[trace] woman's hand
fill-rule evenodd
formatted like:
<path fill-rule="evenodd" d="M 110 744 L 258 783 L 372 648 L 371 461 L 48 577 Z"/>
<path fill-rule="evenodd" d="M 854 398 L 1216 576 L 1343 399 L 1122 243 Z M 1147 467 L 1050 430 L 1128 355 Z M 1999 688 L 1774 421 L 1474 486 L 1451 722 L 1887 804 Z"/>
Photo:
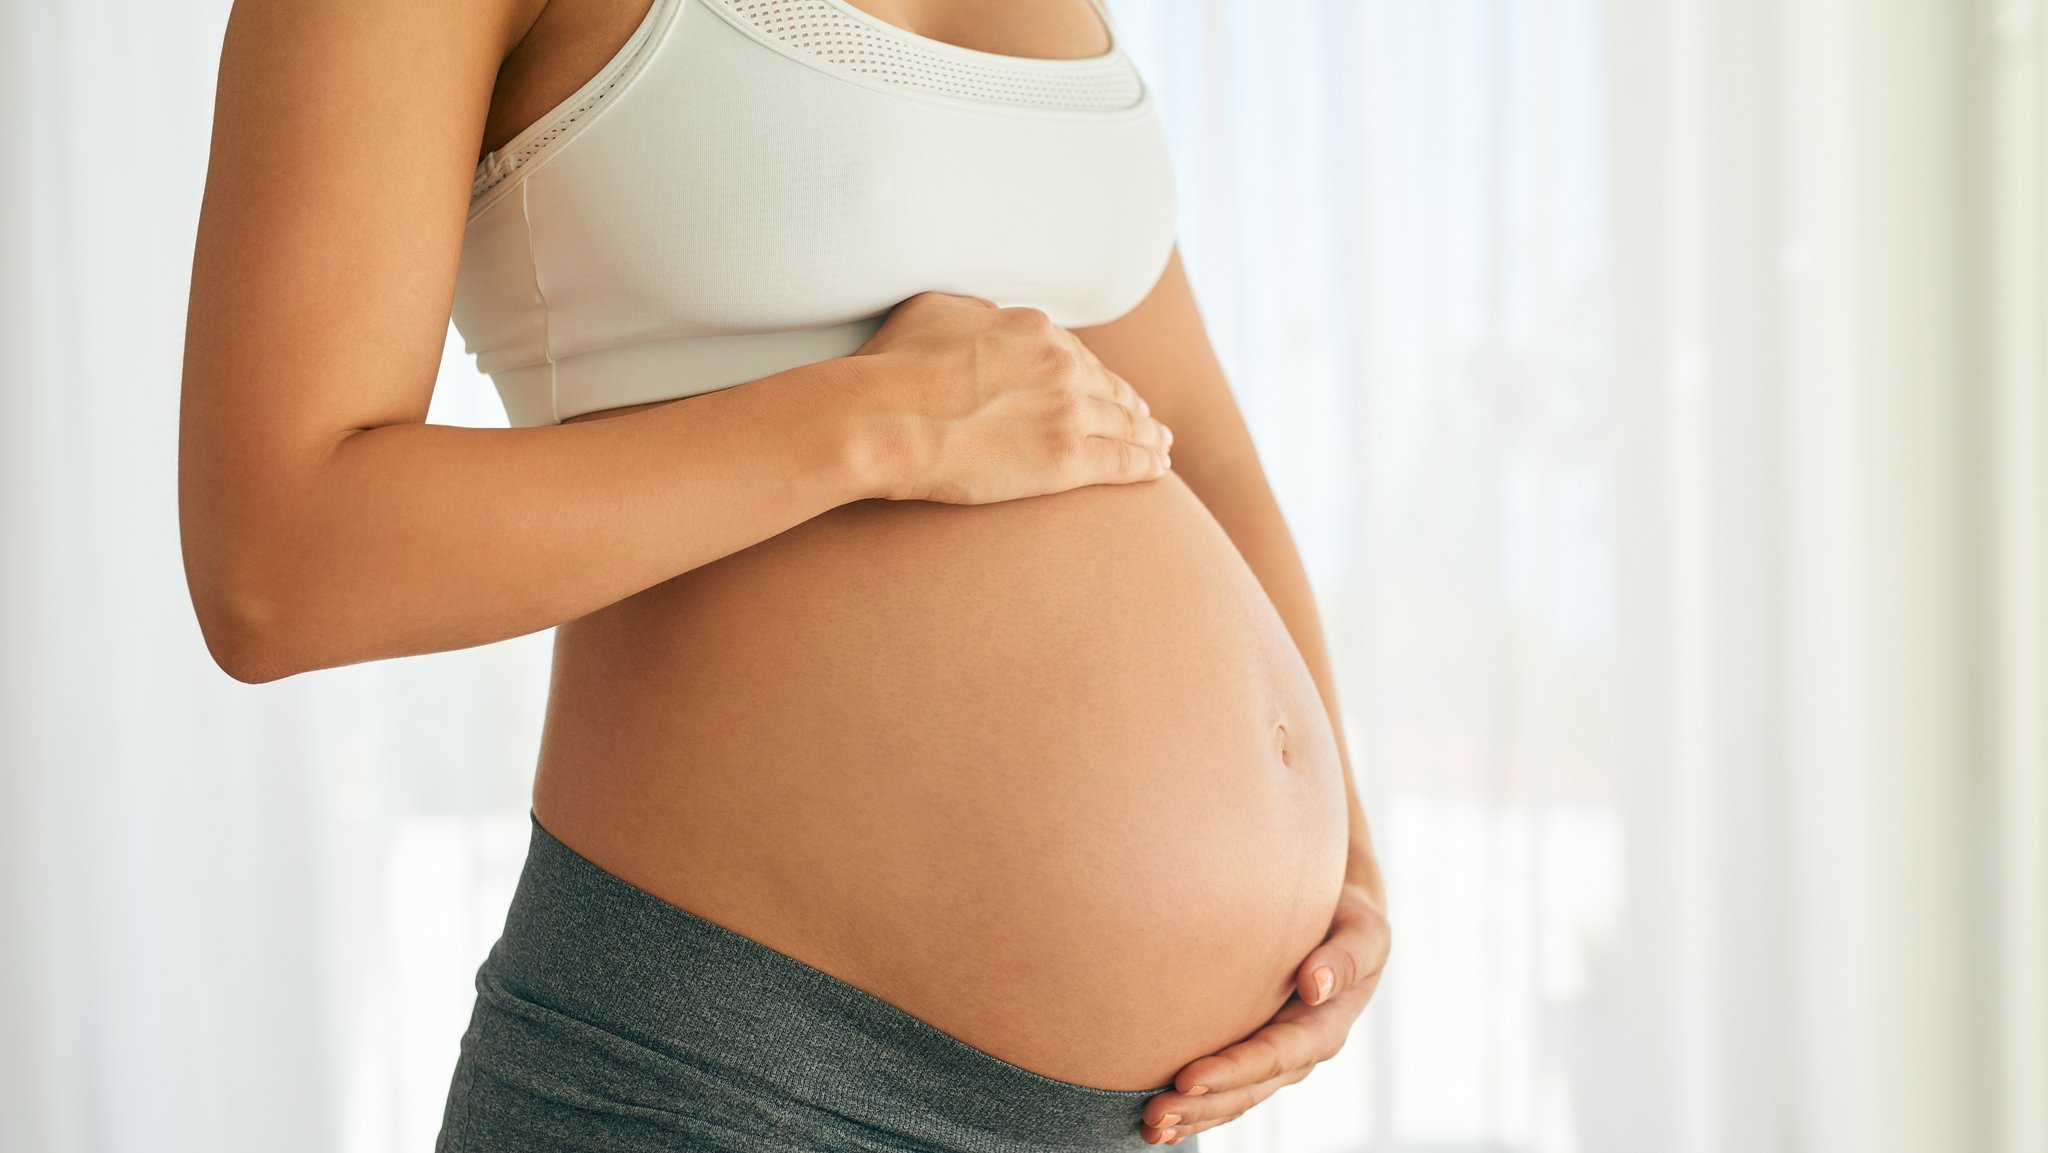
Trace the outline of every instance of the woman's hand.
<path fill-rule="evenodd" d="M 881 405 L 891 429 L 888 474 L 881 497 L 978 504 L 1058 492 L 1088 484 L 1141 482 L 1162 475 L 1170 466 L 1171 431 L 1149 415 L 1149 407 L 1125 379 L 1106 368 L 1086 345 L 1036 307 L 1001 308 L 980 298 L 925 291 L 896 305 L 881 327 L 852 355 L 861 362 L 861 398 Z"/>
<path fill-rule="evenodd" d="M 1182 1068 L 1174 1078 L 1175 1090 L 1152 1097 L 1143 1107 L 1141 1132 L 1148 1142 L 1170 1144 L 1238 1117 L 1282 1087 L 1301 1080 L 1318 1064 L 1336 1054 L 1376 989 L 1390 950 L 1390 931 L 1381 900 L 1362 884 L 1348 883 L 1342 889 L 1328 936 L 1302 963 L 1296 972 L 1296 992 L 1265 1027 L 1218 1053 L 1201 1057 Z"/>

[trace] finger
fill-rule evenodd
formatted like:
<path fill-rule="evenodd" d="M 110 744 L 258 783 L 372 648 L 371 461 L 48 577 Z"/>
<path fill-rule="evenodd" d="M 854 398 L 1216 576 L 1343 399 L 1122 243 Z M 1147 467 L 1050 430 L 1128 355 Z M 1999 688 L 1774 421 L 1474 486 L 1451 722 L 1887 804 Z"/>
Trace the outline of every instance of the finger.
<path fill-rule="evenodd" d="M 998 307 L 994 302 L 982 297 L 967 294 L 948 292 L 940 290 L 922 290 L 896 303 L 900 305 L 923 297 L 931 302 L 948 299 L 992 309 Z"/>
<path fill-rule="evenodd" d="M 1132 438 L 1140 442 L 1170 450 L 1174 438 L 1171 428 L 1150 414 L 1149 406 L 1130 384 L 1119 375 L 1104 368 L 1102 376 L 1110 391 L 1108 398 L 1128 411 L 1139 415 L 1134 425 L 1145 428 L 1144 435 Z"/>
<path fill-rule="evenodd" d="M 1149 407 L 1125 379 L 1097 361 L 1088 371 L 1093 378 L 1092 391 L 1138 412 L 1149 413 Z"/>
<path fill-rule="evenodd" d="M 1080 353 L 1085 363 L 1093 367 L 1111 398 L 1141 413 L 1150 414 L 1149 402 L 1120 374 L 1108 368 L 1088 345 L 1070 332 L 1066 332 L 1072 343 Z"/>
<path fill-rule="evenodd" d="M 1323 944 L 1312 950 L 1298 967 L 1295 984 L 1298 995 L 1309 1005 L 1320 1005 L 1344 995 L 1368 979 L 1376 979 L 1389 954 L 1390 934 L 1385 918 L 1376 908 L 1362 905 L 1340 911 L 1336 927 Z"/>
<path fill-rule="evenodd" d="M 1150 414 L 1149 404 L 1125 378 L 1097 362 L 1098 368 L 1108 383 L 1111 394 L 1117 401 L 1141 413 Z"/>
<path fill-rule="evenodd" d="M 1084 399 L 1089 416 L 1085 432 L 1089 435 L 1108 437 L 1143 444 L 1145 430 L 1140 427 L 1138 414 L 1118 402 L 1090 394 Z"/>
<path fill-rule="evenodd" d="M 1197 1099 L 1201 1104 L 1183 1113 L 1175 1121 L 1166 1121 L 1175 1111 L 1160 1111 L 1159 1120 L 1165 1124 L 1156 1125 L 1149 1119 L 1143 1123 L 1157 1131 L 1165 1133 L 1169 1142 L 1192 1135 L 1236 1119 L 1267 1099 L 1279 1089 L 1303 1080 L 1313 1071 L 1313 1066 L 1303 1066 L 1251 1085 Z"/>
<path fill-rule="evenodd" d="M 1104 394 L 1143 411 L 1144 407 L 1135 392 L 1121 376 L 1108 368 L 1091 347 L 1068 329 L 1060 328 L 1058 334 L 1063 343 L 1078 356 L 1082 364 L 1091 368 L 1096 387 Z"/>
<path fill-rule="evenodd" d="M 1159 427 L 1159 434 L 1166 444 L 1174 444 L 1174 431 L 1151 413 L 1151 406 L 1137 390 L 1130 386 L 1130 382 L 1105 368 L 1103 372 L 1116 390 L 1116 401 L 1132 412 L 1139 412 Z"/>
<path fill-rule="evenodd" d="M 1334 938 L 1310 952 L 1298 968 L 1296 976 L 1296 993 L 1309 1005 L 1321 1005 L 1354 985 L 1362 967 L 1348 943 L 1340 938 Z"/>
<path fill-rule="evenodd" d="M 1085 454 L 1084 467 L 1088 474 L 1096 479 L 1093 483 L 1119 483 L 1146 480 L 1163 474 L 1171 466 L 1165 452 L 1134 443 L 1119 436 L 1090 435 L 1084 438 Z"/>
<path fill-rule="evenodd" d="M 1290 1015 L 1285 1008 L 1268 1024 L 1249 1037 L 1214 1054 L 1199 1058 L 1183 1068 L 1174 1080 L 1178 1092 L 1198 1097 L 1264 1081 L 1297 1067 L 1314 1064 L 1338 1053 L 1359 1013 L 1338 1005 L 1303 1009 Z"/>
<path fill-rule="evenodd" d="M 1124 439 L 1150 450 L 1170 451 L 1172 436 L 1166 426 L 1128 406 L 1112 400 L 1090 396 L 1086 434 Z"/>
<path fill-rule="evenodd" d="M 1102 363 L 1098 356 L 1090 346 L 1069 329 L 1063 327 L 1059 330 L 1068 343 L 1081 357 L 1084 362 L 1099 367 Z"/>

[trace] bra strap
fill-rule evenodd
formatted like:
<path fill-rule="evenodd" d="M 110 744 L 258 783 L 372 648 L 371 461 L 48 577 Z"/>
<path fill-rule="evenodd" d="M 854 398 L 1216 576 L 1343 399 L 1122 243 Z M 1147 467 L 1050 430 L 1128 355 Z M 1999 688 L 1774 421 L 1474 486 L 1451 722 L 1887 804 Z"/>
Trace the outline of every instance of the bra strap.
<path fill-rule="evenodd" d="M 1089 0 L 1118 48 L 1122 48 L 1122 39 L 1120 30 L 1111 15 L 1108 7 L 1107 0 Z"/>

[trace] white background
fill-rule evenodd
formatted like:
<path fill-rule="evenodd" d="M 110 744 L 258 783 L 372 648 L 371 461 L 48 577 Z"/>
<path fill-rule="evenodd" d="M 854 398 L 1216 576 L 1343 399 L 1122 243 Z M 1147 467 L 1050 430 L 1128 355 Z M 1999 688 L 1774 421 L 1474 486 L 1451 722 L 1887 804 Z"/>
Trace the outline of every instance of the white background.
<path fill-rule="evenodd" d="M 1567 1153 L 2041 1153 L 2048 1148 L 2048 417 L 2043 391 L 2048 9 L 2035 0 L 1111 0 L 1172 136 L 1189 275 L 1313 579 L 1390 892 L 1396 955 L 1345 1053 L 1202 1144 L 1213 1153 L 1426 1150 Z M 182 581 L 173 480 L 183 312 L 226 4 L 213 0 L 7 0 L 0 8 L 0 86 L 8 111 L 0 215 L 0 951 L 0 1150 L 35 1153 L 429 1149 L 480 962 L 519 866 L 550 636 L 241 686 L 208 660 Z M 502 425 L 503 411 L 453 343 L 431 420 Z"/>

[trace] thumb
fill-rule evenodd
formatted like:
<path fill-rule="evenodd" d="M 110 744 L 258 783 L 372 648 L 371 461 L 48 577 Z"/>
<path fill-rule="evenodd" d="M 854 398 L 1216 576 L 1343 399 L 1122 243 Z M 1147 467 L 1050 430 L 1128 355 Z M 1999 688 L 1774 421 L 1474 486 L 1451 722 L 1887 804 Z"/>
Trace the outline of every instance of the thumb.
<path fill-rule="evenodd" d="M 1298 968 L 1295 989 L 1303 1002 L 1312 1005 L 1322 1004 L 1353 981 L 1359 968 L 1355 957 L 1339 938 L 1334 937 L 1311 952 Z"/>
<path fill-rule="evenodd" d="M 1297 968 L 1296 989 L 1304 1003 L 1317 1006 L 1339 995 L 1359 982 L 1375 980 L 1390 951 L 1390 936 L 1384 913 L 1370 899 L 1341 900 L 1329 935 Z"/>

